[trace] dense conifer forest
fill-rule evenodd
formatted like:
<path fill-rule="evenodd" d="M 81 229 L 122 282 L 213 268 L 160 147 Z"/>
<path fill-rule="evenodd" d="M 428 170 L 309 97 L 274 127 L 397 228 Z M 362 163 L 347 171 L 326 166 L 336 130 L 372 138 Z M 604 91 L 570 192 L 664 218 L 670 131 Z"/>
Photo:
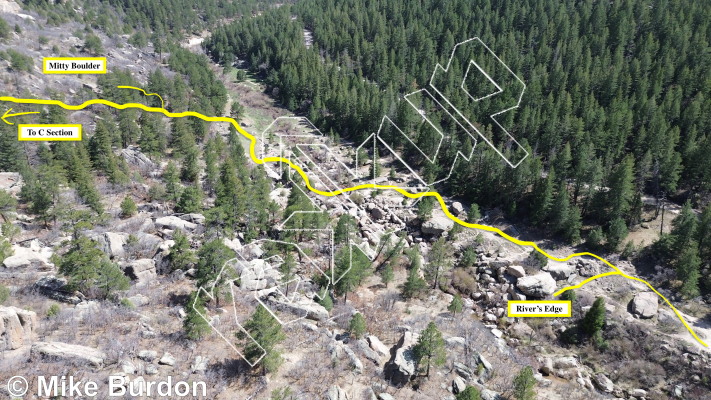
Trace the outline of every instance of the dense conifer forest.
<path fill-rule="evenodd" d="M 643 197 L 689 200 L 699 209 L 706 207 L 711 186 L 711 115 L 703 110 L 711 110 L 711 10 L 699 2 L 645 1 L 459 1 L 424 0 L 419 2 L 350 0 L 307 0 L 222 26 L 205 44 L 208 53 L 224 66 L 243 60 L 250 70 L 266 80 L 269 92 L 289 109 L 307 116 L 321 129 L 358 143 L 377 130 L 383 115 L 388 115 L 397 125 L 413 132 L 419 144 L 432 139 L 422 120 L 408 115 L 403 95 L 427 86 L 435 64 L 445 64 L 455 43 L 478 36 L 528 85 L 519 110 L 501 121 L 531 155 L 514 170 L 480 140 L 473 160 L 459 165 L 452 177 L 437 189 L 485 207 L 501 207 L 510 216 L 527 221 L 574 244 L 586 238 L 592 247 L 603 246 L 617 251 L 629 230 L 643 222 Z M 471 148 L 472 142 L 452 137 L 437 165 L 422 164 L 425 175 L 437 176 L 454 162 L 456 151 Z M 304 45 L 303 29 L 313 32 L 313 46 Z M 494 135 L 491 120 L 480 128 L 486 136 Z M 500 152 L 511 155 L 512 150 L 501 143 Z"/>

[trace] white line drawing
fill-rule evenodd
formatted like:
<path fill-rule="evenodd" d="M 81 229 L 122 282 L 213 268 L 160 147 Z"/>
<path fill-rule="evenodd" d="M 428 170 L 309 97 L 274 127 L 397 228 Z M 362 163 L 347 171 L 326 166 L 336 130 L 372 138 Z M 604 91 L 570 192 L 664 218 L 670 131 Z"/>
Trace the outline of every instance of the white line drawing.
<path fill-rule="evenodd" d="M 430 79 L 429 87 L 417 90 L 404 96 L 405 100 L 439 136 L 433 149 L 429 151 L 421 148 L 387 116 L 383 116 L 377 133 L 371 134 L 355 151 L 355 170 L 342 162 L 337 150 L 323 142 L 327 138 L 305 117 L 285 116 L 276 118 L 261 134 L 261 147 L 257 147 L 263 157 L 276 154 L 299 166 L 308 173 L 311 186 L 327 191 L 343 189 L 354 180 L 362 179 L 357 168 L 361 163 L 359 151 L 371 145 L 375 155 L 376 146 L 382 146 L 404 165 L 418 184 L 413 187 L 405 187 L 416 191 L 427 189 L 431 185 L 449 179 L 460 157 L 466 161 L 470 161 L 479 136 L 497 152 L 514 169 L 529 155 L 494 117 L 519 107 L 526 85 L 477 37 L 455 44 L 446 67 L 437 64 Z M 476 125 L 465 116 L 466 112 L 457 108 L 435 84 L 437 73 L 448 73 L 460 45 L 478 43 L 520 83 L 523 88 L 515 105 L 489 116 L 526 155 L 515 163 L 509 160 L 481 133 Z M 311 202 L 313 210 L 299 210 L 286 217 L 276 228 L 282 232 L 310 232 L 327 236 L 328 270 L 321 269 L 318 263 L 304 252 L 300 244 L 286 240 L 260 239 L 251 243 L 271 242 L 292 246 L 299 254 L 302 266 L 321 274 L 327 281 L 324 291 L 311 293 L 314 299 L 320 300 L 351 270 L 354 247 L 373 262 L 373 257 L 363 245 L 349 239 L 342 246 L 348 246 L 349 266 L 336 277 L 335 258 L 338 246 L 334 244 L 334 229 L 328 225 L 305 228 L 290 227 L 289 223 L 298 214 L 311 214 L 327 212 L 298 184 L 291 179 L 295 171 L 280 164 L 277 171 L 267 164 L 263 165 L 272 178 L 281 179 L 285 174 L 292 183 L 292 190 L 300 190 Z M 433 107 L 440 116 L 448 118 L 449 124 L 460 135 L 467 135 L 472 143 L 472 150 L 467 154 L 457 149 L 454 161 L 444 177 L 428 183 L 381 134 L 385 128 L 392 128 L 420 152 L 428 162 L 435 162 L 448 136 L 440 125 L 417 102 L 418 96 L 424 104 Z M 505 92 L 509 88 L 502 85 L 475 60 L 470 59 L 459 87 L 473 103 L 477 103 Z M 287 319 L 274 310 L 274 305 L 265 300 L 266 296 L 276 296 L 289 305 L 295 302 L 303 281 L 300 275 L 287 282 L 277 282 L 272 287 L 253 291 L 255 299 L 281 324 L 285 325 L 304 319 L 306 314 Z M 196 310 L 231 348 L 251 366 L 258 364 L 266 354 L 264 350 L 239 322 L 235 306 L 233 312 L 237 328 L 263 352 L 257 360 L 248 360 L 227 336 L 215 327 L 209 317 L 200 313 Z M 247 270 L 248 261 L 238 253 L 236 257 L 226 262 L 222 267 L 215 282 L 205 287 L 198 288 L 199 293 L 215 300 L 216 284 L 232 269 L 241 268 L 242 273 Z M 465 88 L 473 65 L 497 89 L 491 93 L 476 98 Z M 257 270 L 257 278 L 264 278 L 269 269 L 276 268 L 285 260 L 277 255 L 262 260 L 268 267 Z M 346 196 L 335 196 L 331 201 L 340 202 L 344 210 L 356 208 L 365 210 Z M 336 160 L 337 170 L 323 168 L 323 158 Z M 232 279 L 229 284 L 234 307 L 235 289 Z M 359 219 L 371 222 L 366 211 Z M 309 130 L 312 134 L 302 134 L 304 129 Z M 293 283 L 291 297 L 287 292 Z M 377 238 L 386 232 L 378 231 Z"/>
<path fill-rule="evenodd" d="M 473 101 L 477 102 L 490 97 L 498 94 L 503 93 L 503 90 L 474 60 L 470 60 L 470 63 L 465 74 L 460 87 Z M 474 98 L 465 87 L 466 82 L 472 65 L 476 67 L 498 90 L 494 92 L 479 98 Z"/>
<path fill-rule="evenodd" d="M 526 88 L 525 83 L 478 37 L 474 37 L 459 43 L 454 46 L 446 67 L 442 67 L 438 62 L 430 79 L 429 86 L 443 98 L 474 131 L 502 157 L 512 168 L 516 168 L 529 154 L 503 126 L 498 121 L 495 117 L 519 107 Z M 497 60 L 506 70 L 512 76 L 521 84 L 522 88 L 515 105 L 495 113 L 489 116 L 496 124 L 525 154 L 521 159 L 513 163 L 504 155 L 500 152 L 494 144 L 480 132 L 476 125 L 465 116 L 463 112 L 454 105 L 447 96 L 438 89 L 434 81 L 438 73 L 447 73 L 451 67 L 457 51 L 461 46 L 469 44 L 477 42 L 486 49 L 487 52 Z M 481 68 L 475 61 L 469 60 L 491 81 L 500 91 L 483 98 L 486 98 L 495 94 L 504 92 L 498 84 L 485 72 Z M 466 93 L 475 101 L 478 101 L 470 95 Z M 464 84 L 463 80 L 462 89 Z"/>

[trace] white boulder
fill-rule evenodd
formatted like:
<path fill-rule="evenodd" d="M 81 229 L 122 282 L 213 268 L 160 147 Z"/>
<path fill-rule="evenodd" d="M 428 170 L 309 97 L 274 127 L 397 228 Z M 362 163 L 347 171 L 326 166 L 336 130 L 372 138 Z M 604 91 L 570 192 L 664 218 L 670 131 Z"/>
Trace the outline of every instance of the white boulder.
<path fill-rule="evenodd" d="M 652 318 L 657 315 L 658 309 L 658 298 L 656 294 L 652 292 L 640 292 L 635 295 L 630 304 L 630 308 L 633 314 L 638 317 L 644 319 Z"/>
<path fill-rule="evenodd" d="M 87 364 L 98 367 L 102 366 L 106 357 L 105 353 L 97 349 L 85 346 L 55 342 L 35 342 L 31 348 L 31 354 L 49 358 L 75 362 L 81 364 Z"/>
<path fill-rule="evenodd" d="M 545 272 L 534 275 L 526 276 L 518 279 L 517 284 L 518 289 L 526 295 L 541 298 L 551 294 L 556 290 L 556 282 L 550 274 Z"/>

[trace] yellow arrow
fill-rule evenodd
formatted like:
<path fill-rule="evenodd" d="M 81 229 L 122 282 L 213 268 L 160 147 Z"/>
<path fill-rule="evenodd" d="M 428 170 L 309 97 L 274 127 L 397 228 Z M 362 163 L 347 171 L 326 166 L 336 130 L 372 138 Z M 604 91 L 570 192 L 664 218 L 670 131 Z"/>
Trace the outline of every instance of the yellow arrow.
<path fill-rule="evenodd" d="M 9 108 L 4 114 L 1 118 L 3 122 L 10 125 L 14 125 L 14 123 L 8 121 L 6 118 L 16 116 L 30 114 L 35 114 L 40 112 L 25 112 L 12 114 L 8 114 L 12 111 L 12 108 Z"/>

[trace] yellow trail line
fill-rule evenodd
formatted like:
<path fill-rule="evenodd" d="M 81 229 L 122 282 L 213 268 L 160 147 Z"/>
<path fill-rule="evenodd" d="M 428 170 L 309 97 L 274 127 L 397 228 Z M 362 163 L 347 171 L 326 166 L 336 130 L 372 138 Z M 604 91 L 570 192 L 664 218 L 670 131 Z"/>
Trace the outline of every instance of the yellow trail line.
<path fill-rule="evenodd" d="M 140 91 L 146 96 L 156 96 L 160 99 L 162 107 L 163 108 L 165 108 L 165 104 L 163 99 L 160 94 L 156 93 L 147 93 L 144 89 L 136 87 L 130 86 L 120 85 L 116 87 L 118 88 L 131 89 Z"/>
<path fill-rule="evenodd" d="M 235 119 L 228 117 L 210 117 L 193 111 L 175 112 L 168 111 L 164 108 L 151 107 L 138 103 L 130 103 L 120 104 L 102 99 L 92 99 L 78 105 L 69 105 L 57 100 L 39 99 L 25 99 L 6 96 L 0 96 L 0 101 L 22 104 L 54 105 L 69 110 L 80 110 L 96 104 L 103 105 L 121 110 L 135 108 L 150 112 L 159 113 L 171 118 L 194 117 L 210 122 L 228 122 L 241 134 L 250 140 L 249 154 L 254 163 L 260 164 L 281 162 L 287 164 L 301 176 L 309 190 L 320 195 L 331 197 L 345 193 L 365 189 L 378 189 L 393 190 L 409 198 L 414 199 L 425 197 L 435 197 L 439 203 L 444 214 L 456 223 L 465 227 L 492 232 L 518 245 L 531 247 L 549 259 L 560 262 L 564 262 L 576 257 L 588 256 L 599 260 L 614 270 L 591 277 L 576 285 L 566 287 L 554 293 L 556 297 L 568 290 L 578 288 L 594 280 L 608 276 L 619 276 L 644 283 L 666 303 L 673 311 L 693 337 L 704 347 L 709 347 L 694 331 L 677 309 L 672 305 L 670 301 L 645 280 L 625 274 L 619 268 L 600 256 L 587 252 L 574 253 L 562 258 L 551 255 L 540 248 L 535 242 L 519 240 L 494 227 L 467 222 L 458 218 L 450 212 L 443 198 L 439 193 L 432 191 L 416 193 L 411 193 L 397 186 L 389 185 L 364 184 L 332 191 L 322 191 L 311 186 L 308 176 L 300 167 L 289 160 L 281 157 L 268 157 L 261 159 L 256 156 L 255 149 L 257 142 L 256 137 L 244 130 Z M 140 90 L 146 93 L 141 88 L 125 87 Z"/>

